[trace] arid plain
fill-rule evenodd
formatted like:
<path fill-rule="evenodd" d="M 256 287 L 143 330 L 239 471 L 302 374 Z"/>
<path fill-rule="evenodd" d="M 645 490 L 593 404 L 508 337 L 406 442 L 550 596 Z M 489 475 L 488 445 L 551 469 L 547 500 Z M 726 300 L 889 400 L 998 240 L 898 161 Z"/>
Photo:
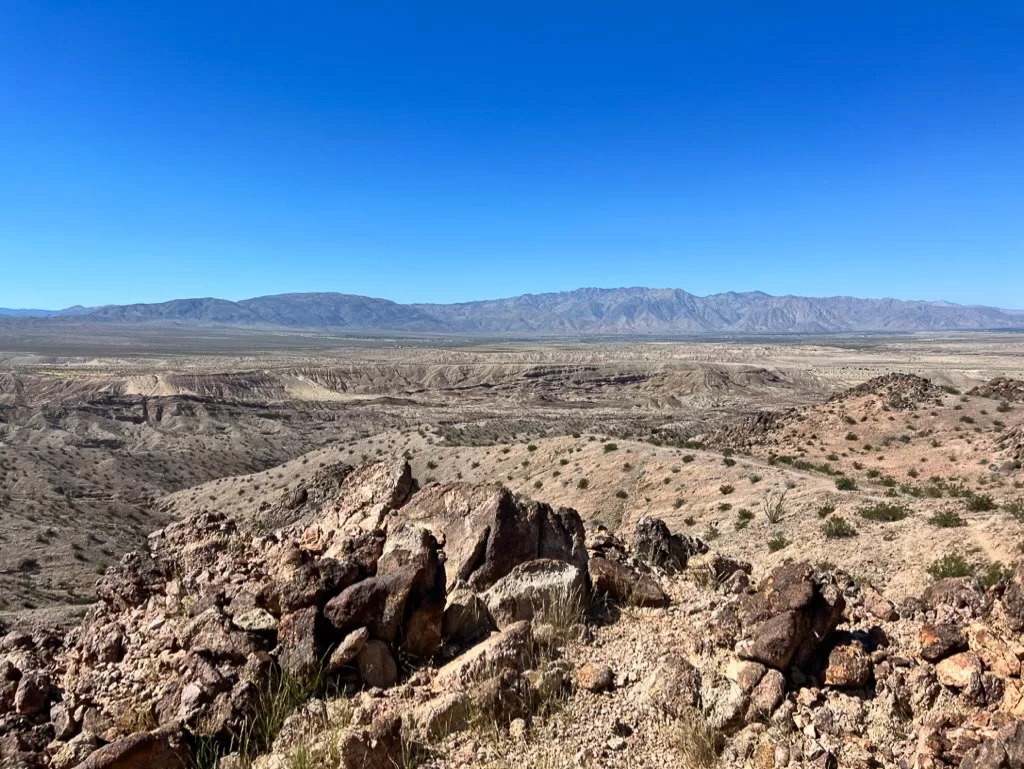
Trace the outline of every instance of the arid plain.
<path fill-rule="evenodd" d="M 0 610 L 23 621 L 71 618 L 93 599 L 97 575 L 160 526 L 204 507 L 272 527 L 279 501 L 313 485 L 325 467 L 387 456 L 407 456 L 420 485 L 457 479 L 504 484 L 518 494 L 576 508 L 586 521 L 627 532 L 645 514 L 665 519 L 675 530 L 714 541 L 716 549 L 764 567 L 797 557 L 841 567 L 899 594 L 921 588 L 933 561 L 956 552 L 982 571 L 1012 562 L 1024 537 L 1020 516 L 1021 476 L 1006 463 L 1019 443 L 1024 406 L 1010 394 L 969 395 L 997 376 L 1024 380 L 1024 336 L 1010 333 L 632 341 L 531 341 L 409 337 L 391 338 L 184 328 L 66 327 L 58 333 L 26 324 L 0 337 Z M 924 377 L 935 389 L 915 391 L 906 403 L 889 402 L 908 385 L 901 380 L 841 396 L 848 389 L 893 373 Z M 822 528 L 828 518 L 842 518 L 857 535 L 828 538 Z M 874 521 L 861 512 L 891 502 L 900 520 Z"/>

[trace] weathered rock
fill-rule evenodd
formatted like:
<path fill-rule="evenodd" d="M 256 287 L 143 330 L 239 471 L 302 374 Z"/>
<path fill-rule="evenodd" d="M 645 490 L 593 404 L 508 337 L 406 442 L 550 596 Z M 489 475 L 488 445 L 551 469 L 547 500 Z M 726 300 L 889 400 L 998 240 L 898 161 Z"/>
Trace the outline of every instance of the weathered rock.
<path fill-rule="evenodd" d="M 393 716 L 383 716 L 375 719 L 367 726 L 359 726 L 351 727 L 342 734 L 338 742 L 339 769 L 391 769 L 405 765 L 404 745 L 402 738 L 401 720 Z"/>
<path fill-rule="evenodd" d="M 991 628 L 981 623 L 973 623 L 968 629 L 967 633 L 971 651 L 976 653 L 986 668 L 999 677 L 1018 677 L 1021 672 L 1021 662 L 1008 643 L 994 633 Z"/>
<path fill-rule="evenodd" d="M 445 603 L 446 570 L 440 560 L 438 543 L 429 530 L 420 526 L 398 524 L 390 534 L 378 563 L 376 579 L 383 583 L 387 593 L 381 613 L 370 621 L 371 636 L 395 644 L 412 657 L 427 657 L 437 651 L 441 642 L 441 628 Z"/>
<path fill-rule="evenodd" d="M 779 707 L 785 696 L 785 678 L 779 670 L 768 669 L 750 694 L 748 717 L 767 718 Z"/>
<path fill-rule="evenodd" d="M 619 604 L 647 607 L 662 607 L 667 605 L 670 600 L 658 583 L 649 575 L 638 573 L 624 564 L 601 557 L 592 557 L 589 561 L 589 573 L 594 595 L 602 595 Z"/>
<path fill-rule="evenodd" d="M 414 487 L 411 469 L 405 459 L 391 459 L 362 466 L 347 475 L 341 483 L 335 500 L 324 506 L 320 517 L 335 527 L 350 525 L 359 525 L 366 529 L 379 528 L 385 515 L 390 511 L 400 508 L 409 498 Z"/>
<path fill-rule="evenodd" d="M 463 684 L 480 679 L 502 669 L 516 671 L 521 671 L 533 652 L 533 636 L 530 622 L 524 621 L 510 625 L 502 631 L 494 634 L 439 670 L 435 680 L 440 687 L 446 684 Z"/>
<path fill-rule="evenodd" d="M 337 596 L 329 600 L 324 608 L 323 615 L 339 634 L 350 632 L 361 627 L 368 626 L 382 615 L 388 596 L 388 586 L 382 579 L 370 577 L 345 589 Z"/>
<path fill-rule="evenodd" d="M 670 654 L 660 660 L 656 668 L 642 683 L 640 689 L 643 699 L 647 704 L 676 718 L 682 716 L 689 708 L 693 708 L 699 702 L 701 689 L 701 673 L 687 660 L 679 654 Z"/>
<path fill-rule="evenodd" d="M 534 559 L 517 565 L 482 595 L 490 615 L 501 629 L 513 623 L 532 619 L 536 613 L 552 607 L 565 612 L 581 614 L 589 603 L 589 591 L 585 575 L 579 568 L 569 563 L 552 559 Z"/>
<path fill-rule="evenodd" d="M 519 500 L 507 488 L 455 483 L 431 485 L 419 492 L 401 511 L 401 520 L 425 525 L 444 545 L 447 561 L 447 589 L 451 590 L 460 579 L 476 590 L 486 590 L 521 563 L 541 558 L 567 561 L 585 572 L 587 565 L 584 528 L 577 512 L 568 508 L 554 509 L 543 503 Z"/>
<path fill-rule="evenodd" d="M 100 745 L 99 740 L 92 733 L 82 732 L 63 744 L 52 756 L 50 764 L 51 769 L 70 769 L 84 762 Z"/>
<path fill-rule="evenodd" d="M 497 627 L 483 599 L 474 591 L 464 586 L 456 588 L 448 595 L 442 621 L 442 636 L 449 641 L 459 644 L 469 643 L 488 636 Z"/>
<path fill-rule="evenodd" d="M 275 631 L 278 626 L 277 619 L 269 612 L 261 608 L 255 608 L 249 611 L 234 615 L 232 619 L 235 626 L 242 630 L 253 632 L 266 632 Z"/>
<path fill-rule="evenodd" d="M 577 672 L 577 680 L 580 687 L 594 693 L 609 691 L 614 688 L 615 676 L 611 668 L 607 665 L 587 662 Z"/>
<path fill-rule="evenodd" d="M 756 592 L 742 595 L 737 605 L 738 615 L 746 629 L 747 638 L 736 648 L 740 656 L 780 669 L 784 669 L 792 665 L 805 666 L 812 660 L 822 643 L 838 625 L 845 607 L 845 602 L 839 589 L 833 584 L 815 582 L 813 567 L 805 563 L 792 563 L 779 566 L 772 570 L 763 581 Z"/>
<path fill-rule="evenodd" d="M 328 672 L 335 672 L 355 659 L 366 644 L 370 636 L 368 628 L 363 627 L 349 633 L 337 646 L 331 653 L 327 666 Z"/>
<path fill-rule="evenodd" d="M 963 652 L 944 659 L 937 664 L 935 670 L 938 680 L 941 684 L 959 689 L 963 689 L 971 687 L 975 680 L 980 678 L 983 672 L 983 666 L 978 656 L 971 652 Z"/>
<path fill-rule="evenodd" d="M 963 611 L 972 615 L 980 614 L 984 600 L 984 595 L 976 579 L 968 577 L 959 578 L 948 578 L 934 582 L 927 587 L 922 595 L 922 600 L 930 609 L 935 610 L 944 607 Z"/>
<path fill-rule="evenodd" d="M 96 750 L 84 761 L 78 765 L 78 769 L 180 769 L 188 755 L 180 731 L 175 728 L 169 728 L 147 732 L 139 732 L 117 740 Z"/>
<path fill-rule="evenodd" d="M 385 689 L 394 685 L 398 675 L 397 666 L 388 646 L 383 642 L 375 639 L 367 641 L 356 657 L 360 673 L 364 682 L 368 687 Z"/>
<path fill-rule="evenodd" d="M 315 607 L 307 607 L 281 617 L 279 625 L 277 654 L 281 667 L 291 675 L 300 678 L 309 677 L 317 671 L 322 653 L 318 638 L 319 613 Z"/>
<path fill-rule="evenodd" d="M 855 641 L 842 645 L 835 645 L 829 654 L 825 671 L 825 685 L 843 688 L 864 688 L 870 683 L 872 678 L 873 668 L 870 656 L 861 644 Z"/>
<path fill-rule="evenodd" d="M 699 540 L 671 533 L 664 521 L 650 517 L 643 517 L 636 525 L 633 537 L 633 544 L 636 555 L 650 565 L 670 572 L 677 572 L 685 569 L 690 556 L 707 552 L 707 546 Z"/>
<path fill-rule="evenodd" d="M 887 599 L 876 589 L 870 585 L 866 585 L 862 591 L 862 598 L 864 607 L 871 615 L 880 620 L 886 622 L 895 621 L 899 616 L 893 603 Z"/>
<path fill-rule="evenodd" d="M 743 692 L 749 694 L 764 676 L 768 668 L 760 663 L 736 658 L 730 661 L 725 670 L 725 676 L 738 685 Z"/>
<path fill-rule="evenodd" d="M 936 662 L 955 653 L 966 650 L 967 646 L 967 639 L 959 626 L 952 623 L 940 623 L 935 625 L 926 624 L 921 627 L 918 638 L 921 657 L 930 662 Z"/>
<path fill-rule="evenodd" d="M 166 578 L 159 566 L 147 553 L 133 552 L 124 556 L 118 564 L 108 569 L 96 587 L 97 596 L 115 610 L 122 610 L 140 605 L 149 598 L 155 588 L 163 583 Z"/>
<path fill-rule="evenodd" d="M 14 697 L 14 709 L 17 714 L 31 716 L 42 712 L 47 706 L 50 684 L 44 673 L 33 671 L 24 673 L 19 681 Z"/>

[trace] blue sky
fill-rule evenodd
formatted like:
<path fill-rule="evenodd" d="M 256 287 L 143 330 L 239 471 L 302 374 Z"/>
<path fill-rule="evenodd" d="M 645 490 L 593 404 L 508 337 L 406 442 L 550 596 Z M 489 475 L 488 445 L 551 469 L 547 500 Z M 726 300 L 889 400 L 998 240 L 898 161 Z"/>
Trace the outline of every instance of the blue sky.
<path fill-rule="evenodd" d="M 815 295 L 898 296 L 1024 308 L 1024 5 L 1019 2 L 599 2 L 284 3 L 238 2 L 0 2 L 0 307 L 61 307 L 213 295 L 232 299 L 290 291 L 333 290 L 410 301 L 456 301 L 589 286 L 666 285 L 702 294 L 736 289 Z"/>

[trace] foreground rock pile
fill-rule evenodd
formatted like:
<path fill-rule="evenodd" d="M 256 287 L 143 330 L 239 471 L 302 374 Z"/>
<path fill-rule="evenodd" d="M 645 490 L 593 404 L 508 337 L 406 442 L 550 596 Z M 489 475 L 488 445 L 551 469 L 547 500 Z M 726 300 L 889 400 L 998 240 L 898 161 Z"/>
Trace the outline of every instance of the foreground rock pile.
<path fill-rule="evenodd" d="M 1019 402 L 1024 403 L 1024 381 L 1007 377 L 996 377 L 985 384 L 973 388 L 966 394 L 1012 402 Z"/>
<path fill-rule="evenodd" d="M 99 601 L 70 635 L 9 633 L 0 640 L 0 761 L 4 767 L 167 768 L 183 766 L 260 767 L 535 766 L 539 756 L 569 753 L 564 766 L 704 765 L 1001 769 L 1024 765 L 1024 569 L 987 592 L 969 578 L 937 581 L 919 598 L 893 604 L 871 586 L 800 563 L 786 563 L 763 575 L 647 517 L 624 540 L 603 528 L 586 534 L 576 512 L 518 498 L 502 487 L 435 483 L 418 492 L 405 462 L 381 462 L 346 473 L 318 515 L 267 534 L 251 534 L 220 514 L 205 512 L 150 535 L 149 552 L 128 555 L 98 584 Z M 481 724 L 494 733 L 502 751 L 481 743 Z"/>
<path fill-rule="evenodd" d="M 867 396 L 876 396 L 885 407 L 897 410 L 913 409 L 925 404 L 941 405 L 943 390 L 927 379 L 916 375 L 898 373 L 894 372 L 873 378 L 859 385 L 832 396 L 828 402 L 840 402 Z"/>

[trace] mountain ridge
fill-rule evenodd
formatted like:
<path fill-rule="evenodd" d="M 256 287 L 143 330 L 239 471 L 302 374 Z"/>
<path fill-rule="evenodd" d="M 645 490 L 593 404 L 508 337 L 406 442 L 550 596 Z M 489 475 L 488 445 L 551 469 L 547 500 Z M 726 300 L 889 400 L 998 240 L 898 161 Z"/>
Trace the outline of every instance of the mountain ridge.
<path fill-rule="evenodd" d="M 589 288 L 456 303 L 398 303 L 387 299 L 334 292 L 285 293 L 233 301 L 211 297 L 177 299 L 159 303 L 139 303 L 88 308 L 79 306 L 57 311 L 0 310 L 2 318 L 33 317 L 45 322 L 72 317 L 80 321 L 124 323 L 191 323 L 302 328 L 328 328 L 435 333 L 567 335 L 603 334 L 657 335 L 717 333 L 833 333 L 886 331 L 901 332 L 1011 329 L 1021 327 L 1021 313 L 989 307 L 960 305 L 942 301 L 856 298 L 851 296 L 805 297 L 791 295 L 773 296 L 760 291 L 730 292 L 698 296 L 677 288 L 626 287 L 622 288 Z"/>

